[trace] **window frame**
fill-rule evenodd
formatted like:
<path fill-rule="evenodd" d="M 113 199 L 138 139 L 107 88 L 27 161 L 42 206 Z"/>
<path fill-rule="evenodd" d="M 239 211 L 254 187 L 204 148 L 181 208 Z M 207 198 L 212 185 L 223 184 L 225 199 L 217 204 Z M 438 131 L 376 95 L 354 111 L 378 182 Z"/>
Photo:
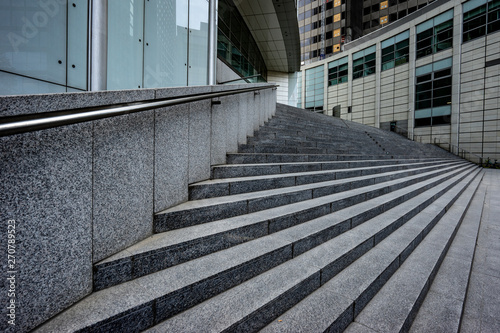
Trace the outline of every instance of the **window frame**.
<path fill-rule="evenodd" d="M 416 26 L 416 45 L 415 50 L 417 59 L 446 50 L 453 47 L 453 14 L 455 10 L 451 9 L 439 15 Z"/>
<path fill-rule="evenodd" d="M 406 31 L 388 39 L 382 41 L 381 46 L 381 71 L 391 69 L 409 62 L 409 40 L 410 34 L 409 30 Z M 404 52 L 399 54 L 398 52 Z"/>
<path fill-rule="evenodd" d="M 414 107 L 415 111 L 414 120 L 415 127 L 423 127 L 443 125 L 449 125 L 451 120 L 451 105 L 453 93 L 452 89 L 453 85 L 452 57 L 416 68 L 415 73 L 415 98 Z M 417 117 L 417 112 L 424 113 L 428 113 L 429 117 Z M 420 95 L 424 98 L 419 98 Z"/>

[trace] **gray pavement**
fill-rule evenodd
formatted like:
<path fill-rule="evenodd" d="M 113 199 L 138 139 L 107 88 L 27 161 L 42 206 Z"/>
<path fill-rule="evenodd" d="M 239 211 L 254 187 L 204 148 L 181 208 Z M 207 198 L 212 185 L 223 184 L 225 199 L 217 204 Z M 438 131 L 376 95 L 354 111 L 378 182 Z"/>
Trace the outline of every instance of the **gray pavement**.
<path fill-rule="evenodd" d="M 480 227 L 470 279 L 466 297 L 464 311 L 460 328 L 460 332 L 483 333 L 496 333 L 500 332 L 500 170 L 486 169 L 486 172 L 482 182 L 486 185 L 486 193 Z"/>

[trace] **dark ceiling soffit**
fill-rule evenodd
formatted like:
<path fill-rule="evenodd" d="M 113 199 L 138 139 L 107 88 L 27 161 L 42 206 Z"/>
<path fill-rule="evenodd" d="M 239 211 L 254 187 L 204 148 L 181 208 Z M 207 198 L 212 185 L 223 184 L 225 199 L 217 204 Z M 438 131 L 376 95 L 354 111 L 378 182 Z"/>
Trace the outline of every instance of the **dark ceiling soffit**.
<path fill-rule="evenodd" d="M 297 14 L 294 0 L 273 0 L 275 11 L 279 21 L 288 59 L 288 72 L 292 73 L 300 70 L 300 39 Z"/>

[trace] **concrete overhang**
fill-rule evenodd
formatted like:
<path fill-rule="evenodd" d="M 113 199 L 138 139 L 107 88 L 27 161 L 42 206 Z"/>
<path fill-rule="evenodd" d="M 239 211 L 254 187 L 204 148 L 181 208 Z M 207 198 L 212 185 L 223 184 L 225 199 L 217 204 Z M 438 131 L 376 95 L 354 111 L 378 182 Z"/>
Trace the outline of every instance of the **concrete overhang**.
<path fill-rule="evenodd" d="M 245 21 L 253 36 L 260 50 L 269 71 L 286 72 L 292 73 L 300 70 L 300 40 L 296 7 L 294 0 L 235 0 L 234 3 Z"/>

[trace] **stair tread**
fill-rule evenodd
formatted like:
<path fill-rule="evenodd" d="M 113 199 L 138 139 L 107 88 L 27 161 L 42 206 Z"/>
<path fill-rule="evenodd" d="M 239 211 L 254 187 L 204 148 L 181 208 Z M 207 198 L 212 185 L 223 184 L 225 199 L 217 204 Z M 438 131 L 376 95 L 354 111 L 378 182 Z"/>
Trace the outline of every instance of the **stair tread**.
<path fill-rule="evenodd" d="M 471 199 L 475 192 L 480 181 L 480 177 L 476 177 L 472 185 L 467 188 L 457 201 L 446 213 L 441 219 L 439 224 L 435 226 L 412 253 L 357 317 L 356 322 L 380 332 L 399 332 L 403 330 L 408 331 L 412 321 L 412 313 L 417 310 L 428 288 L 428 281 L 433 279 L 432 273 L 439 267 L 440 259 L 446 254 L 447 246 L 454 236 L 455 228 L 459 226 L 462 217 L 466 210 Z"/>
<path fill-rule="evenodd" d="M 395 165 L 383 165 L 385 166 L 362 167 L 358 168 L 352 168 L 340 170 L 324 170 L 307 172 L 289 173 L 285 174 L 265 175 L 260 176 L 240 177 L 231 178 L 215 179 L 208 180 L 195 183 L 189 186 L 194 187 L 209 184 L 218 184 L 232 182 L 236 182 L 253 180 L 266 179 L 270 179 L 284 177 L 295 177 L 336 172 L 349 171 L 355 171 L 370 170 L 380 168 L 386 168 L 390 167 Z M 433 160 L 428 162 L 407 163 L 401 164 L 394 164 L 400 166 L 420 165 L 431 162 L 436 163 L 442 162 L 442 160 Z"/>
<path fill-rule="evenodd" d="M 311 332 L 322 332 L 332 328 L 335 332 L 344 328 L 353 320 L 353 315 L 360 310 L 356 308 L 366 302 L 372 294 L 377 292 L 378 286 L 384 283 L 399 265 L 399 258 L 440 212 L 444 211 L 447 204 L 457 193 L 456 189 L 464 185 L 458 183 L 454 188 L 436 200 L 432 205 L 423 209 L 421 213 L 413 217 L 407 222 L 384 239 L 373 248 L 325 284 L 294 307 L 278 317 L 279 321 L 275 320 L 260 332 L 294 332 L 298 331 Z M 418 205 L 416 197 L 391 210 L 398 211 L 398 215 L 402 215 L 413 206 Z M 351 332 L 357 332 L 362 325 L 353 322 Z M 359 227 L 361 228 L 367 226 L 374 220 L 380 220 L 384 215 L 380 215 Z M 367 328 L 366 332 L 375 332 Z M 372 287 L 376 290 L 368 290 Z"/>
<path fill-rule="evenodd" d="M 276 195 L 296 192 L 341 184 L 361 180 L 374 178 L 388 175 L 401 174 L 405 173 L 409 170 L 401 170 L 397 171 L 392 171 L 378 174 L 374 174 L 349 178 L 344 178 L 336 180 L 313 183 L 275 189 L 260 191 L 237 194 L 203 199 L 192 200 L 158 212 L 157 215 L 197 208 L 206 207 L 217 204 L 224 204 L 244 200 L 249 200 Z M 442 164 L 443 167 L 460 163 L 452 160 L 447 163 Z M 435 167 L 433 166 L 426 166 L 419 169 L 425 169 Z"/>
<path fill-rule="evenodd" d="M 419 310 L 410 330 L 411 333 L 424 332 L 428 332 L 433 329 L 443 331 L 448 330 L 458 332 L 467 290 L 469 277 L 472 266 L 473 258 L 486 191 L 486 186 L 481 185 L 474 196 L 468 209 L 461 226 L 453 242 L 450 247 L 422 305 Z"/>
<path fill-rule="evenodd" d="M 370 240 L 371 235 L 358 231 L 363 228 L 372 229 L 368 221 L 357 228 L 346 232 L 316 247 L 311 250 L 280 265 L 252 279 L 206 301 L 154 327 L 150 332 L 181 331 L 195 331 L 218 332 L 228 328 L 234 328 L 236 323 L 245 325 L 245 319 L 252 313 L 258 311 L 265 305 L 279 297 L 284 290 L 291 290 L 300 283 L 312 279 L 316 290 L 319 286 L 320 271 L 333 262 L 342 258 L 348 249 L 352 249 Z M 294 276 L 292 280 L 281 278 L 290 275 Z M 387 221 L 387 219 L 379 216 L 378 219 Z M 296 276 L 298 271 L 300 275 Z"/>
<path fill-rule="evenodd" d="M 76 325 L 74 316 L 78 314 L 88 314 L 82 316 L 81 328 L 100 318 L 102 320 L 115 316 L 122 312 L 127 313 L 152 301 L 170 292 L 178 289 L 195 279 L 199 280 L 208 274 L 217 274 L 213 271 L 222 271 L 227 265 L 234 264 L 229 254 L 234 253 L 233 260 L 241 260 L 242 252 L 253 257 L 258 256 L 260 250 L 265 251 L 266 244 L 271 247 L 290 244 L 290 240 L 281 239 L 286 232 L 269 235 L 251 242 L 241 244 L 225 251 L 221 251 L 211 256 L 205 256 L 171 268 L 139 278 L 92 294 L 88 297 L 48 323 L 45 327 L 49 332 L 51 327 L 59 327 L 54 325 L 62 325 L 67 320 L 72 321 L 71 325 Z M 309 257 L 314 256 L 320 263 L 324 258 L 324 250 L 317 247 L 307 252 Z M 334 239 L 344 239 L 345 245 L 352 243 L 352 239 L 343 234 Z M 331 251 L 340 251 L 347 247 L 337 246 L 332 246 Z M 91 311 L 96 311 L 92 316 L 93 320 L 87 317 Z M 453 178 L 460 178 L 462 174 L 458 174 Z M 204 262 L 206 265 L 200 266 L 200 262 Z M 247 251 L 242 251 L 241 248 L 247 248 Z M 137 290 L 145 291 L 143 293 Z"/>
<path fill-rule="evenodd" d="M 206 223 L 194 226 L 169 231 L 154 235 L 142 241 L 123 251 L 100 262 L 102 264 L 126 257 L 132 254 L 144 253 L 155 249 L 182 243 L 211 235 L 257 223 L 276 219 L 284 215 L 292 215 L 304 210 L 337 201 L 346 198 L 355 196 L 366 192 L 406 181 L 413 178 L 417 178 L 422 175 L 420 174 L 400 179 L 394 180 L 363 187 L 348 191 L 341 192 L 289 205 L 281 206 L 266 210 Z M 385 197 L 398 196 L 400 192 L 411 191 L 414 187 L 408 187 L 386 194 Z M 358 204 L 358 207 L 369 206 L 377 199 L 382 197 L 378 197 Z M 430 170 L 429 174 L 435 173 Z M 451 174 L 457 171 L 450 171 Z"/>

